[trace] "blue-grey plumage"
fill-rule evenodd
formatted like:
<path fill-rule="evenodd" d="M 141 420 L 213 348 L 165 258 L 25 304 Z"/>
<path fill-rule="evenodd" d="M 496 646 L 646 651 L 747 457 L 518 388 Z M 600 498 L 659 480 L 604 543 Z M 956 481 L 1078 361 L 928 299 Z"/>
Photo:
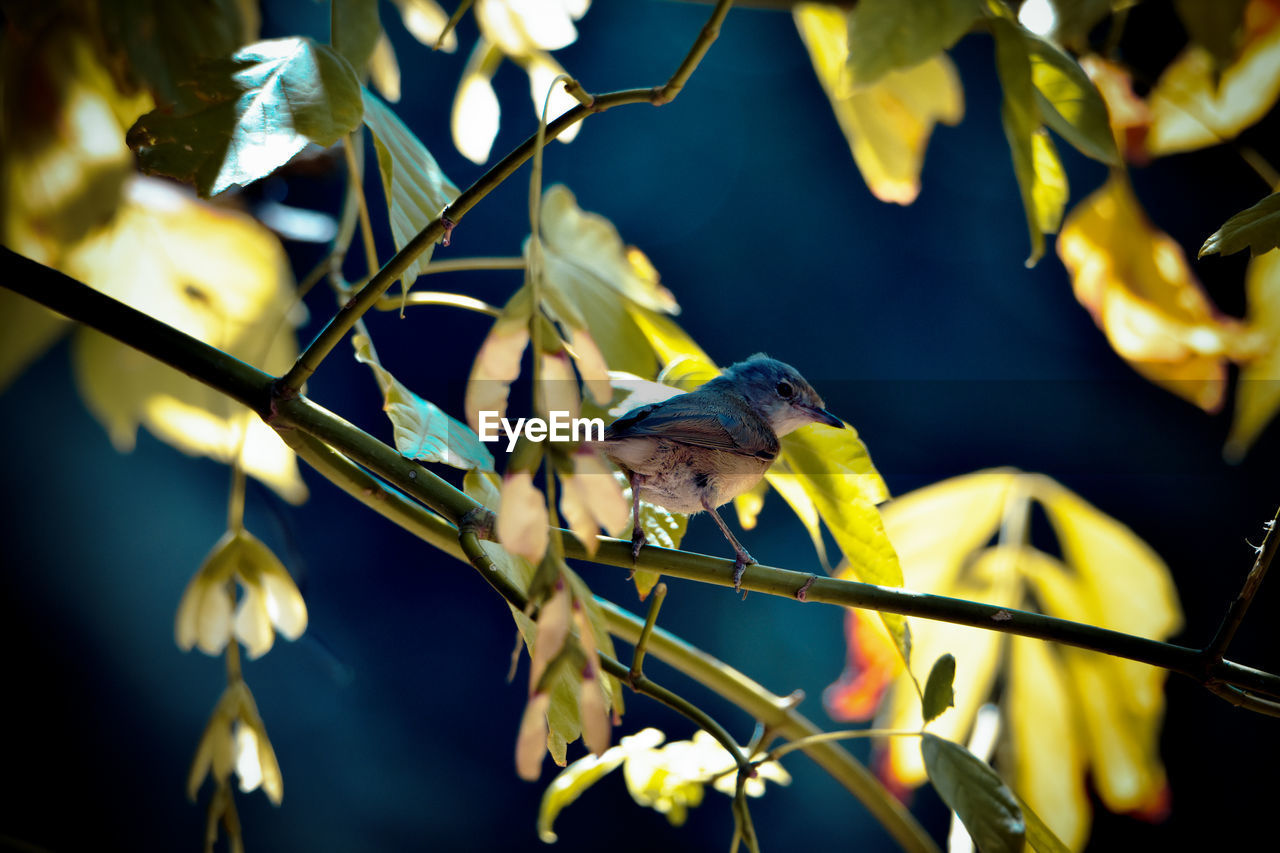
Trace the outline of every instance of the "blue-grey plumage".
<path fill-rule="evenodd" d="M 843 422 L 826 410 L 824 401 L 795 368 L 760 353 L 727 369 L 721 375 L 689 393 L 633 409 L 607 427 L 599 447 L 606 456 L 628 474 L 633 494 L 633 555 L 637 557 L 646 540 L 639 521 L 639 500 L 643 499 L 672 511 L 691 514 L 707 510 L 735 549 L 734 587 L 739 590 L 746 564 L 755 563 L 717 513 L 715 509 L 758 484 L 779 452 L 779 437 L 811 422 L 843 427 Z"/>

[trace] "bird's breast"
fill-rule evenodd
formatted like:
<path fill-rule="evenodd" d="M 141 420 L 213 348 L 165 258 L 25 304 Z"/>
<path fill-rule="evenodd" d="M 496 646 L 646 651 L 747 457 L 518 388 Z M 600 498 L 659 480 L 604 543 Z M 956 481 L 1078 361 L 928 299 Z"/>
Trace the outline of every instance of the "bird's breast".
<path fill-rule="evenodd" d="M 751 488 L 758 483 L 770 465 L 770 460 L 727 451 L 695 446 L 671 440 L 649 437 L 606 440 L 602 449 L 612 461 L 640 476 L 640 498 L 672 511 L 690 514 L 704 510 L 704 499 L 711 507 L 718 507 Z"/>

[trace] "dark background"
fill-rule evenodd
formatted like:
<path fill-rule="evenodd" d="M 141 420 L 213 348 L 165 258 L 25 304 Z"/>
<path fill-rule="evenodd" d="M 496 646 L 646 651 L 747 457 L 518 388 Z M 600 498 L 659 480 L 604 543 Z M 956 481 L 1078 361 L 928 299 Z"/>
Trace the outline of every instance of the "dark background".
<path fill-rule="evenodd" d="M 1028 271 L 1026 225 L 999 121 L 999 93 L 988 38 L 969 35 L 954 51 L 968 100 L 963 123 L 935 131 L 917 203 L 905 209 L 875 201 L 860 178 L 788 15 L 736 10 L 681 97 L 660 109 L 631 105 L 588 120 L 576 142 L 547 148 L 546 181 L 568 183 L 583 208 L 604 214 L 651 259 L 683 307 L 680 323 L 723 365 L 762 349 L 797 366 L 863 437 L 894 494 L 991 465 L 1048 473 L 1130 526 L 1170 563 L 1186 610 L 1185 644 L 1204 644 L 1243 577 L 1277 500 L 1278 433 L 1271 428 L 1242 466 L 1225 465 L 1219 452 L 1229 425 L 1140 380 L 1111 352 L 1052 255 Z M 223 661 L 175 648 L 172 621 L 182 589 L 224 527 L 228 470 L 175 452 L 143 433 L 133 454 L 118 456 L 76 396 L 63 342 L 0 396 L 6 505 L 0 524 L 5 760 L 0 835 L 45 849 L 195 850 L 201 843 L 208 784 L 196 806 L 184 798 L 188 762 L 224 682 Z M 511 755 L 525 694 L 525 669 L 511 685 L 504 681 L 515 633 L 506 607 L 467 566 L 436 553 L 304 470 L 313 497 L 297 509 L 251 483 L 246 524 L 283 556 L 308 599 L 310 629 L 244 669 L 285 773 L 285 804 L 274 810 L 260 793 L 237 797 L 249 850 L 536 849 L 535 814 L 544 786 L 516 779 Z M 1202 832 L 1245 838 L 1272 829 L 1276 722 L 1228 706 L 1186 680 L 1172 678 L 1163 744 L 1173 797 L 1171 817 L 1161 825 L 1097 813 L 1093 848 L 1192 846 Z M 830 726 L 818 697 L 843 666 L 842 613 L 756 594 L 741 603 L 723 589 L 674 580 L 661 624 L 781 693 L 804 689 L 803 713 Z M 580 40 L 556 56 L 591 92 L 662 83 L 690 46 L 709 9 L 699 4 L 597 1 L 580 24 Z M 1266 189 L 1229 146 L 1133 170 L 1136 188 L 1158 225 L 1191 251 L 1230 214 L 1255 202 Z M 560 816 L 558 850 L 721 850 L 733 832 L 728 799 L 712 791 L 682 829 L 633 804 L 615 773 Z M 451 308 L 424 308 L 370 319 L 384 364 L 416 392 L 460 415 L 464 376 L 489 321 Z M 842 789 L 799 754 L 786 762 L 795 782 L 751 804 L 764 849 L 893 849 L 890 839 Z M 455 152 L 447 134 L 449 109 L 475 26 L 464 19 L 459 54 L 431 54 L 405 34 L 393 6 L 381 13 L 399 54 L 405 97 L 397 109 L 461 187 L 483 172 Z M 436 258 L 516 254 L 528 230 L 525 169 L 474 209 Z M 310 384 L 311 397 L 383 439 L 391 438 L 370 376 L 339 347 Z M 763 563 L 812 570 L 817 564 L 803 529 L 774 495 L 745 543 Z M 506 63 L 495 80 L 504 115 L 494 155 L 508 151 L 536 127 L 524 73 Z M 1276 592 L 1265 587 L 1230 656 L 1250 665 L 1275 668 Z M 1126 46 L 1155 69 L 1178 36 L 1167 3 L 1138 8 Z M 266 3 L 264 34 L 327 35 L 327 7 L 299 0 Z M 335 211 L 339 178 L 274 178 L 248 193 Z M 1195 263 L 1216 303 L 1240 314 L 1244 256 Z M 512 272 L 432 278 L 431 285 L 502 303 L 521 280 Z M 753 722 L 656 662 L 651 674 L 700 703 L 745 742 Z M 655 724 L 675 740 L 693 734 L 685 719 L 634 695 L 618 736 Z M 1076 202 L 1102 182 L 1105 171 L 1060 143 Z M 579 567 L 596 592 L 639 608 L 621 570 Z M 709 520 L 694 519 L 685 547 L 720 555 L 725 544 Z M 941 839 L 947 816 L 930 790 L 916 792 L 916 813 Z M 329 294 L 316 292 L 305 342 L 334 308 Z M 384 257 L 390 253 L 376 176 L 368 182 Z M 1274 129 L 1261 128 L 1250 140 L 1275 162 Z M 322 249 L 290 245 L 301 275 Z"/>

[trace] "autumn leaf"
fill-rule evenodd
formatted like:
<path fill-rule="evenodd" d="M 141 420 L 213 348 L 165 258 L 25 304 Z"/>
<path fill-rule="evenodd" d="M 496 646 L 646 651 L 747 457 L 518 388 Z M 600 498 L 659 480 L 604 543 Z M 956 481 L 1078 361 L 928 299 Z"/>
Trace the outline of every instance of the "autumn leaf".
<path fill-rule="evenodd" d="M 298 352 L 292 329 L 301 318 L 296 311 L 287 260 L 277 238 L 249 217 L 197 201 L 164 182 L 140 177 L 128 185 L 125 202 L 111 226 L 81 244 L 67 260 L 66 271 L 92 287 L 263 370 L 278 375 L 292 365 Z M 77 383 L 90 411 L 101 421 L 118 450 L 131 450 L 139 424 L 179 450 L 228 462 L 237 457 L 247 473 L 262 480 L 291 502 L 301 502 L 307 496 L 293 455 L 270 427 L 238 403 L 173 369 L 91 329 L 78 331 L 72 353 Z"/>
<path fill-rule="evenodd" d="M 1126 160 L 1143 164 L 1148 158 L 1145 139 L 1151 122 L 1151 113 L 1146 101 L 1134 94 L 1132 76 L 1119 65 L 1094 54 L 1081 57 L 1080 64 L 1097 88 L 1105 103 L 1110 124 L 1116 144 Z"/>
<path fill-rule="evenodd" d="M 1069 216 L 1058 242 L 1058 253 L 1071 276 L 1076 298 L 1088 309 L 1107 336 L 1112 348 L 1143 376 L 1206 410 L 1215 411 L 1223 401 L 1228 358 L 1239 355 L 1250 345 L 1239 323 L 1220 315 L 1204 293 L 1178 244 L 1149 223 L 1123 174 L 1116 174 L 1100 189 L 1079 203 Z"/>
<path fill-rule="evenodd" d="M 264 177 L 286 163 L 309 142 L 328 147 L 359 126 L 363 112 L 359 84 L 349 64 L 331 48 L 301 37 L 265 40 L 240 49 L 229 57 L 200 64 L 193 84 L 179 89 L 179 100 L 172 109 L 155 110 L 139 118 L 127 135 L 128 145 L 136 151 L 143 170 L 193 184 L 202 196 L 211 196 Z"/>
<path fill-rule="evenodd" d="M 920 57 L 917 62 L 905 67 L 895 67 L 873 75 L 875 81 L 856 86 L 852 79 L 861 79 L 847 69 L 853 55 L 848 38 L 853 22 L 836 8 L 814 4 L 798 4 L 794 10 L 795 23 L 808 50 L 821 85 L 831 101 L 838 122 L 850 146 L 855 162 L 873 194 L 882 201 L 909 204 L 918 196 L 925 149 L 935 123 L 957 124 L 964 114 L 963 93 L 956 69 L 944 53 L 937 52 Z M 850 16 L 864 12 L 860 4 Z"/>
<path fill-rule="evenodd" d="M 1181 616 L 1169 572 L 1158 556 L 1130 530 L 1047 477 L 995 469 L 954 478 L 898 498 L 883 511 L 885 527 L 900 556 L 908 588 L 1042 613 L 1161 640 L 1180 629 Z M 991 631 L 908 617 L 914 645 L 912 670 L 923 683 L 930 663 L 947 652 L 955 657 L 954 705 L 929 723 L 929 731 L 949 741 L 964 742 L 978 710 L 999 683 L 1006 742 L 1001 772 L 1040 818 L 1074 850 L 1084 846 L 1091 818 L 1084 780 L 1092 779 L 1105 806 L 1117 812 L 1148 808 L 1164 796 L 1165 782 L 1158 755 L 1158 729 L 1163 710 L 1163 671 L 1141 664 Z M 919 695 L 900 667 L 876 715 L 879 727 L 916 730 L 924 723 Z M 918 750 L 903 738 L 888 741 L 884 769 L 901 785 L 919 785 L 927 775 Z M 874 685 L 848 670 L 823 698 L 833 714 L 857 708 L 856 697 L 874 695 Z M 1028 521 L 1033 503 L 1042 507 L 1057 538 L 1059 557 L 1028 545 Z M 888 650 L 888 636 L 861 629 L 848 635 L 866 649 L 850 649 L 850 664 L 876 659 L 875 638 Z M 851 610 L 848 620 L 876 624 Z"/>
<path fill-rule="evenodd" d="M 1191 44 L 1164 70 L 1148 97 L 1152 113 L 1152 122 L 1146 147 L 1153 157 L 1203 148 L 1230 140 L 1265 116 L 1280 95 L 1280 16 L 1271 0 L 1251 0 L 1245 11 L 1243 44 L 1235 60 L 1222 69 L 1209 48 L 1199 44 Z"/>
<path fill-rule="evenodd" d="M 832 9 L 846 19 L 846 59 L 849 81 L 855 87 L 873 85 L 891 71 L 912 68 L 935 57 L 955 44 L 981 15 L 981 0 L 862 0 L 845 15 Z M 812 18 L 823 10 L 807 4 L 804 10 L 797 8 L 797 14 Z"/>

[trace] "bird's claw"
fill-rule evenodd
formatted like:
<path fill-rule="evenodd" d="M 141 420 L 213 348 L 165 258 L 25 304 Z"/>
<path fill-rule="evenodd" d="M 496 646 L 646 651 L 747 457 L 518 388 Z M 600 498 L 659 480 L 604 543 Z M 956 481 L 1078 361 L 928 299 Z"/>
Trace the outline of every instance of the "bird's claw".
<path fill-rule="evenodd" d="M 632 548 L 633 562 L 637 561 L 641 550 L 647 542 L 646 536 L 643 528 L 637 526 L 633 531 L 631 539 L 632 543 Z"/>
<path fill-rule="evenodd" d="M 742 551 L 736 554 L 732 579 L 735 592 L 742 592 L 741 583 L 747 565 L 754 565 L 759 563 L 749 553 Z M 745 600 L 745 591 L 742 596 Z"/>

